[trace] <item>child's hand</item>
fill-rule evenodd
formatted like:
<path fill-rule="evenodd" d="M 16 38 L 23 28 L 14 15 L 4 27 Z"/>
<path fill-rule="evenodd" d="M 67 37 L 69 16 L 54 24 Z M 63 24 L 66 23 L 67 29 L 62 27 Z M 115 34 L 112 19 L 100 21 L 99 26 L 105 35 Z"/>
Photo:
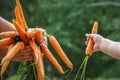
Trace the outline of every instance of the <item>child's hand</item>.
<path fill-rule="evenodd" d="M 100 49 L 101 42 L 103 38 L 103 37 L 97 34 L 86 34 L 85 36 L 87 37 L 87 41 L 84 43 L 87 45 L 90 38 L 92 38 L 95 43 L 93 48 L 95 52 L 96 51 L 99 51 Z"/>

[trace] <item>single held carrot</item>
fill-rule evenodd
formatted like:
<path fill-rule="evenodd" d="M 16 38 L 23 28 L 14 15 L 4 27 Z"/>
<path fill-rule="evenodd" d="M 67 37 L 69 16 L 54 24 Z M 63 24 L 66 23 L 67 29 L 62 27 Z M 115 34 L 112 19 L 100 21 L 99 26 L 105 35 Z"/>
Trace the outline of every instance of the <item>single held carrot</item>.
<path fill-rule="evenodd" d="M 67 67 L 72 68 L 73 66 L 73 65 L 66 55 L 62 49 L 60 45 L 54 36 L 50 35 L 51 36 L 48 36 L 51 46 L 53 47 L 59 56 L 64 62 L 67 66 Z"/>
<path fill-rule="evenodd" d="M 85 80 L 85 75 L 87 63 L 89 58 L 92 54 L 93 53 L 94 41 L 90 38 L 88 41 L 86 51 L 86 56 L 83 61 L 81 65 L 78 70 L 78 71 L 74 80 L 76 80 L 78 76 L 81 69 L 82 69 L 82 71 L 81 75 L 80 80 Z M 98 24 L 98 23 L 99 22 L 95 21 L 93 26 L 91 34 L 97 34 Z"/>
<path fill-rule="evenodd" d="M 36 64 L 36 68 L 38 76 L 38 80 L 44 80 L 45 78 L 44 71 L 44 67 L 43 63 L 42 54 L 40 48 L 41 47 L 36 48 L 38 49 L 38 62 Z"/>
<path fill-rule="evenodd" d="M 9 45 L 15 42 L 14 41 L 12 38 L 6 38 L 1 40 L 0 41 L 0 47 L 8 46 Z"/>
<path fill-rule="evenodd" d="M 20 16 L 22 20 L 23 26 L 22 26 L 26 32 L 28 29 L 28 27 L 25 20 L 22 8 L 19 0 L 16 0 L 16 4 L 18 8 Z"/>
<path fill-rule="evenodd" d="M 15 38 L 17 34 L 15 31 L 5 31 L 7 32 L 2 32 L 0 33 L 0 37 L 5 38 Z"/>
<path fill-rule="evenodd" d="M 91 56 L 93 52 L 94 42 L 90 37 L 88 44 L 87 43 L 86 54 L 87 56 Z M 97 34 L 98 24 L 98 23 L 99 22 L 95 21 L 93 26 L 91 34 Z"/>
<path fill-rule="evenodd" d="M 24 44 L 28 44 L 27 37 L 27 35 L 25 31 L 18 23 L 19 22 L 17 22 L 13 19 L 12 21 L 14 25 L 20 36 L 20 37 L 23 41 L 24 42 L 26 43 Z"/>
<path fill-rule="evenodd" d="M 81 65 L 80 70 L 83 66 L 83 69 L 81 75 L 81 79 L 79 80 L 84 80 L 85 79 L 85 75 L 87 63 L 89 58 L 92 54 L 93 53 L 94 41 L 90 38 L 87 45 L 86 50 L 86 56 L 84 60 Z M 91 34 L 97 34 L 98 24 L 98 23 L 99 22 L 95 21 L 93 26 Z"/>
<path fill-rule="evenodd" d="M 41 46 L 41 50 L 43 53 L 49 60 L 55 67 L 61 74 L 64 74 L 64 72 L 62 68 L 59 64 L 58 62 L 54 57 L 48 48 L 45 44 L 41 44 L 40 48 Z"/>
<path fill-rule="evenodd" d="M 29 42 L 30 45 L 33 50 L 33 54 L 35 61 L 36 64 L 38 61 L 38 52 L 37 45 L 36 45 L 34 40 L 32 38 Z"/>
<path fill-rule="evenodd" d="M 2 59 L 1 64 L 1 66 L 4 62 L 9 61 L 21 50 L 23 49 L 25 45 L 24 44 L 23 42 L 19 42 L 17 43 L 11 48 L 3 59 Z"/>

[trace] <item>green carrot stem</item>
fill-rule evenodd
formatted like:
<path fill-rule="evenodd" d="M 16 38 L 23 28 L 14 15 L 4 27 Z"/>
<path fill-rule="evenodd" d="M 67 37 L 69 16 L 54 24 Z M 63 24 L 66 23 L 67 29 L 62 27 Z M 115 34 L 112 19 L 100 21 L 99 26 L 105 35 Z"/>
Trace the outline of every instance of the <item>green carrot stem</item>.
<path fill-rule="evenodd" d="M 34 64 L 31 60 L 31 62 L 30 66 L 32 64 L 33 71 L 34 76 L 35 80 L 37 80 L 37 75 L 36 77 L 37 73 L 36 75 L 35 65 L 33 65 Z"/>
<path fill-rule="evenodd" d="M 44 33 L 44 36 L 49 37 L 50 35 L 46 33 L 45 35 Z"/>
<path fill-rule="evenodd" d="M 67 79 L 73 70 L 73 68 L 71 68 L 67 70 L 66 69 L 65 74 L 67 72 L 69 73 L 65 76 L 65 79 Z M 69 71 L 70 72 L 68 72 L 68 71 Z"/>
<path fill-rule="evenodd" d="M 76 80 L 79 74 L 79 73 L 83 66 L 86 60 L 86 58 L 84 58 L 84 59 L 78 70 L 74 79 L 75 80 Z"/>
<path fill-rule="evenodd" d="M 87 56 L 86 55 L 85 60 L 83 67 L 83 70 L 82 71 L 80 80 L 84 80 L 85 79 L 85 75 L 87 63 L 89 58 L 89 56 Z"/>

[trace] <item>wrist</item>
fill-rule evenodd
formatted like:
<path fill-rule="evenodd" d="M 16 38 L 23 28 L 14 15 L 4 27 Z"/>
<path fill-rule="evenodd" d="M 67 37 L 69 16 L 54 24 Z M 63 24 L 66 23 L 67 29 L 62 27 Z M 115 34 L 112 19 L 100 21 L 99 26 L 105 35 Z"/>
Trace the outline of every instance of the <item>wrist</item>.
<path fill-rule="evenodd" d="M 105 41 L 106 39 L 102 37 L 101 36 L 99 43 L 99 51 L 102 51 L 104 44 L 105 46 Z"/>
<path fill-rule="evenodd" d="M 106 38 L 104 38 L 101 40 L 100 47 L 100 51 L 104 51 L 103 52 L 107 50 L 113 43 L 112 41 Z"/>

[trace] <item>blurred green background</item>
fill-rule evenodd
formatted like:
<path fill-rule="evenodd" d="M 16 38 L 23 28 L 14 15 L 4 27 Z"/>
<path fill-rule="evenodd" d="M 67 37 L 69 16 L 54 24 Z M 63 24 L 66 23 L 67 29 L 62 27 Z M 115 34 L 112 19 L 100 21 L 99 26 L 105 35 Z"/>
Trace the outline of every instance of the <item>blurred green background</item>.
<path fill-rule="evenodd" d="M 85 56 L 85 51 L 86 45 L 83 43 L 86 41 L 85 34 L 91 32 L 92 26 L 95 20 L 99 22 L 99 26 L 98 33 L 104 37 L 116 41 L 120 41 L 120 0 L 69 0 L 20 0 L 21 3 L 23 8 L 24 13 L 27 23 L 29 27 L 35 27 L 37 26 L 46 29 L 47 33 L 55 36 L 61 45 L 63 49 L 72 62 L 74 66 L 72 72 L 68 78 L 68 80 L 73 80 Z M 86 75 L 86 80 L 119 80 L 120 78 L 120 60 L 116 59 L 113 58 L 101 52 L 95 52 L 89 59 L 87 66 Z M 15 18 L 14 15 L 15 0 L 0 0 L 0 16 L 11 22 L 12 19 Z M 44 59 L 45 71 L 46 76 L 48 79 L 46 80 L 65 80 L 64 77 L 68 74 L 62 75 L 57 72 L 57 71 L 49 61 L 45 58 Z M 19 63 L 13 62 L 12 62 L 4 75 L 7 78 L 4 80 L 15 80 L 15 75 L 18 68 Z M 49 48 L 53 53 L 56 57 L 59 62 L 62 66 L 64 70 L 68 70 L 67 69 L 65 65 L 59 58 L 49 44 L 48 43 Z M 78 79 L 79 80 L 80 76 L 80 73 Z"/>

